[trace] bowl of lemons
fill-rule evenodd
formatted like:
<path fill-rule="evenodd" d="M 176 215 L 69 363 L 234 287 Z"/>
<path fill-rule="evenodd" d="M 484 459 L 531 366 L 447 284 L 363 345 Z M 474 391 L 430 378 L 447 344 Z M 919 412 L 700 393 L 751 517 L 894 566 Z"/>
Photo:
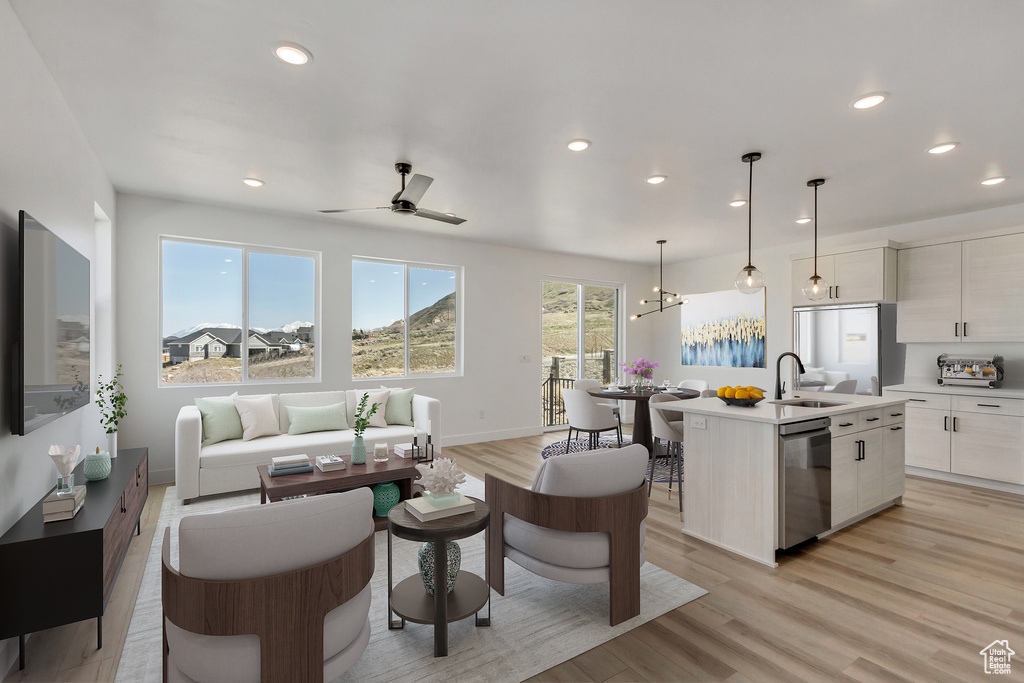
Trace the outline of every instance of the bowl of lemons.
<path fill-rule="evenodd" d="M 763 389 L 752 386 L 727 386 L 718 388 L 717 393 L 718 397 L 727 404 L 737 406 L 752 406 L 764 399 L 764 393 Z"/>

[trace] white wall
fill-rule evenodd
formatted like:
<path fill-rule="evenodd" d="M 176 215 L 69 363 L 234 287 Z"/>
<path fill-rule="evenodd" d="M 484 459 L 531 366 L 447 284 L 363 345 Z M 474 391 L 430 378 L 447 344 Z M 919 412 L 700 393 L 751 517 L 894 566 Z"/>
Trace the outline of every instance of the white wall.
<path fill-rule="evenodd" d="M 98 203 L 110 218 L 114 217 L 114 192 L 56 87 L 7 0 L 0 0 L 0 81 L 5 99 L 0 111 L 0 323 L 1 350 L 0 371 L 0 533 L 6 531 L 55 484 L 56 471 L 47 453 L 49 444 L 81 444 L 85 449 L 105 442 L 95 405 L 73 412 L 24 437 L 11 435 L 10 412 L 10 341 L 15 337 L 18 282 L 18 210 L 26 210 L 92 262 L 93 291 L 108 285 L 110 272 L 98 265 L 94 211 Z M 112 322 L 108 316 L 100 327 L 93 320 L 93 381 L 96 364 L 109 354 Z M 0 664 L 6 672 L 18 653 L 15 639 L 0 643 Z"/>
<path fill-rule="evenodd" d="M 338 222 L 298 218 L 131 195 L 118 194 L 117 301 L 120 347 L 119 362 L 123 363 L 129 414 L 119 434 L 119 447 L 149 446 L 151 481 L 173 481 L 173 425 L 178 410 L 199 396 L 224 395 L 233 390 L 227 387 L 159 386 L 158 264 L 160 235 L 175 235 L 322 251 L 322 307 L 321 382 L 313 384 L 246 385 L 239 393 L 314 391 L 352 387 L 351 366 L 351 260 L 354 255 L 392 258 L 465 267 L 465 322 L 464 377 L 383 382 L 389 386 L 414 385 L 418 393 L 441 399 L 444 446 L 540 433 L 541 281 L 547 277 L 621 282 L 629 299 L 629 292 L 650 290 L 650 268 L 643 266 L 363 227 Z M 624 357 L 649 353 L 648 332 L 642 329 L 625 337 Z M 484 218 L 453 229 L 469 234 L 487 232 Z M 522 353 L 531 356 L 530 364 L 518 363 Z"/>

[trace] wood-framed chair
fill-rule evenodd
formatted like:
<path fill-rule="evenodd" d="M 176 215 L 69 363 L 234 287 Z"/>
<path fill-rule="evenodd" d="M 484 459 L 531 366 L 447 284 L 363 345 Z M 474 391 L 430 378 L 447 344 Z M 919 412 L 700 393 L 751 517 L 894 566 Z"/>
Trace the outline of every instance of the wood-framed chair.
<path fill-rule="evenodd" d="M 648 459 L 647 449 L 638 443 L 618 450 L 605 449 L 549 458 L 541 465 L 532 490 L 514 485 L 489 474 L 485 475 L 485 498 L 491 510 L 491 520 L 486 535 L 489 573 L 488 584 L 501 595 L 505 594 L 504 557 L 534 573 L 550 579 L 571 583 L 609 583 L 609 622 L 613 626 L 640 614 L 640 568 L 644 561 L 642 548 L 646 532 L 644 520 L 649 509 L 644 475 Z"/>
<path fill-rule="evenodd" d="M 183 518 L 179 528 L 179 570 L 171 566 L 170 527 L 165 530 L 162 549 L 163 680 L 298 681 L 322 681 L 336 678 L 360 658 L 369 639 L 370 580 L 375 564 L 372 512 L 373 495 L 367 487 L 347 492 Z"/>

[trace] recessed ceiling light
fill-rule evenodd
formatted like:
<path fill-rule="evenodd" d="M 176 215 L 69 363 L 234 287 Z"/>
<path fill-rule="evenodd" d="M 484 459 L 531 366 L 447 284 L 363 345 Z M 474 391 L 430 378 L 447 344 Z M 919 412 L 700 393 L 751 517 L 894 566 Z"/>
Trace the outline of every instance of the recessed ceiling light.
<path fill-rule="evenodd" d="M 667 178 L 667 176 L 661 175 L 655 175 L 647 178 L 646 181 L 647 183 L 656 185 L 664 182 Z"/>
<path fill-rule="evenodd" d="M 445 213 L 445 215 L 450 217 L 454 217 L 457 215 L 453 213 Z"/>
<path fill-rule="evenodd" d="M 591 145 L 590 141 L 583 139 L 577 139 L 569 142 L 567 146 L 569 150 L 576 151 L 582 151 L 587 149 Z"/>
<path fill-rule="evenodd" d="M 858 98 L 850 103 L 849 107 L 856 109 L 866 109 L 874 107 L 882 103 L 887 98 L 887 93 L 872 93 Z"/>
<path fill-rule="evenodd" d="M 312 54 L 305 48 L 297 44 L 291 43 L 280 43 L 274 50 L 275 55 L 281 60 L 291 65 L 303 65 L 312 60 Z"/>
<path fill-rule="evenodd" d="M 954 142 L 950 142 L 937 145 L 932 147 L 927 150 L 929 154 L 943 154 L 952 150 L 957 147 L 959 143 Z"/>
<path fill-rule="evenodd" d="M 812 218 L 806 217 L 802 217 L 798 219 L 797 218 L 796 223 L 801 224 L 805 224 L 811 222 Z"/>
<path fill-rule="evenodd" d="M 993 177 L 985 180 L 981 181 L 981 184 L 986 185 L 996 185 L 1002 183 L 1007 179 L 1004 177 Z"/>
<path fill-rule="evenodd" d="M 747 200 L 740 199 L 732 201 L 729 205 L 732 207 L 738 207 L 745 206 L 747 202 L 745 201 Z"/>
<path fill-rule="evenodd" d="M 243 183 L 248 186 L 256 188 L 257 187 L 261 187 L 265 184 L 262 180 L 255 178 L 251 177 L 243 178 Z"/>

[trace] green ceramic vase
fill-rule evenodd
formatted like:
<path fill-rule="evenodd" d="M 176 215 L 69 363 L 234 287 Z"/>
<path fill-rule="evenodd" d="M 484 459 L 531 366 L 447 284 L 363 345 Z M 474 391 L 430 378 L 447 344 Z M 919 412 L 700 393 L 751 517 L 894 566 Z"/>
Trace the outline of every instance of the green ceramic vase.
<path fill-rule="evenodd" d="M 366 464 L 366 447 L 362 436 L 355 436 L 351 449 L 351 464 Z"/>

